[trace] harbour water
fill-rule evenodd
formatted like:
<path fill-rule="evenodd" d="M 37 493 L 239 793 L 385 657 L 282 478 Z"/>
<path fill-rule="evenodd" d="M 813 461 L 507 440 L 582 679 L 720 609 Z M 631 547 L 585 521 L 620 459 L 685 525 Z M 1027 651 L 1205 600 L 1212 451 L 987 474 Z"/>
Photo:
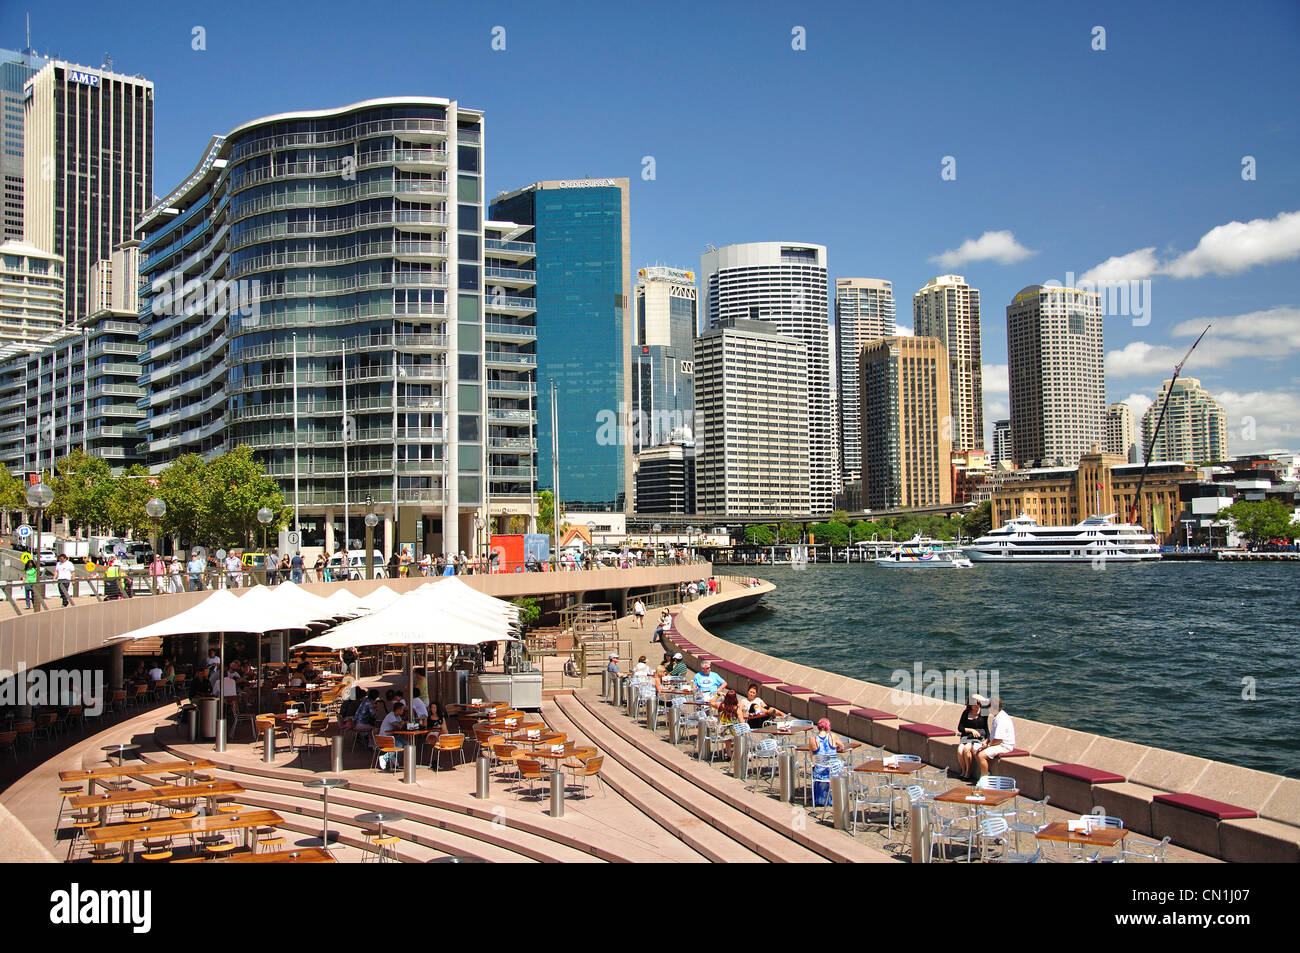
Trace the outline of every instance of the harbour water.
<path fill-rule="evenodd" d="M 1286 563 L 1232 564 L 1185 562 L 1109 566 L 1099 572 L 1088 565 L 981 565 L 961 571 L 891 570 L 870 565 L 816 564 L 798 573 L 785 566 L 754 568 L 777 586 L 755 613 L 739 621 L 709 625 L 719 637 L 776 656 L 889 687 L 897 670 L 993 670 L 1010 714 L 1300 778 L 1300 734 L 1295 725 L 1300 699 L 1300 567 Z"/>

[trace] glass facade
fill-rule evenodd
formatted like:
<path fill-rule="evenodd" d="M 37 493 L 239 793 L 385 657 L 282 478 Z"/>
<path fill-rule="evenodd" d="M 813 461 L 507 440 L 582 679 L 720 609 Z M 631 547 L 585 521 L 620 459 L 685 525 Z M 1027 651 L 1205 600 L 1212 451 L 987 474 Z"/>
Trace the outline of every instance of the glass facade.
<path fill-rule="evenodd" d="M 559 496 L 570 510 L 621 511 L 626 508 L 630 463 L 625 424 L 631 402 L 626 369 L 631 342 L 628 291 L 630 276 L 626 180 L 598 180 L 610 184 L 542 183 L 494 200 L 490 217 L 533 226 L 523 238 L 536 244 L 536 379 L 542 394 L 537 424 L 537 480 L 539 489 L 553 489 L 551 414 L 548 395 L 551 380 L 558 391 Z"/>

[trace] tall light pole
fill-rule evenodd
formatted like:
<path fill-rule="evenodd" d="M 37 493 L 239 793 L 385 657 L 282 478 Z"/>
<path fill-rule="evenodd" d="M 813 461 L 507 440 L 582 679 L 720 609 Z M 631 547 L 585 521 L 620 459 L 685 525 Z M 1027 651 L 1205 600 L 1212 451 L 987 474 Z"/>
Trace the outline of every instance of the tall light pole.
<path fill-rule="evenodd" d="M 343 563 L 345 571 L 350 564 L 349 516 L 348 485 L 348 463 L 347 450 L 350 420 L 347 410 L 346 365 L 346 345 L 341 343 L 341 373 L 342 395 L 341 402 L 342 424 L 343 501 L 344 512 L 343 527 Z"/>
<path fill-rule="evenodd" d="M 474 522 L 475 528 L 475 556 L 476 560 L 480 560 L 483 553 L 483 549 L 482 536 L 485 523 L 481 514 L 476 514 Z"/>
<path fill-rule="evenodd" d="M 378 516 L 371 511 L 364 516 L 365 530 L 366 568 L 367 579 L 374 579 L 374 530 L 378 522 Z"/>
<path fill-rule="evenodd" d="M 655 565 L 658 565 L 659 554 L 658 545 L 658 536 L 662 528 L 661 524 L 655 523 L 652 527 L 652 532 L 654 535 L 654 547 L 653 556 Z"/>
<path fill-rule="evenodd" d="M 294 475 L 294 532 L 300 532 L 299 513 L 299 465 L 298 442 L 298 399 L 297 376 L 297 342 L 296 331 L 292 331 L 292 379 L 293 425 L 294 436 L 293 447 Z"/>
<path fill-rule="evenodd" d="M 53 502 L 53 490 L 47 485 L 41 482 L 29 487 L 26 492 L 26 499 L 29 505 L 36 509 L 37 514 L 36 523 L 36 536 L 37 540 L 34 558 L 36 562 L 38 577 L 40 573 L 40 554 L 42 543 L 43 510 Z M 32 587 L 33 597 L 33 606 L 38 609 L 43 606 L 43 586 Z"/>
<path fill-rule="evenodd" d="M 161 530 L 160 523 L 166 512 L 166 504 L 161 498 L 153 497 L 146 502 L 145 507 L 146 513 L 153 522 L 155 531 L 153 548 L 156 557 L 161 556 Z M 156 588 L 159 584 L 158 577 L 151 573 L 151 577 Z"/>
<path fill-rule="evenodd" d="M 264 568 L 267 580 L 271 580 L 271 574 L 272 570 L 269 561 L 269 555 L 267 551 L 266 539 L 267 527 L 274 517 L 273 511 L 268 507 L 262 507 L 257 511 L 256 516 L 262 528 L 262 551 L 264 562 Z"/>

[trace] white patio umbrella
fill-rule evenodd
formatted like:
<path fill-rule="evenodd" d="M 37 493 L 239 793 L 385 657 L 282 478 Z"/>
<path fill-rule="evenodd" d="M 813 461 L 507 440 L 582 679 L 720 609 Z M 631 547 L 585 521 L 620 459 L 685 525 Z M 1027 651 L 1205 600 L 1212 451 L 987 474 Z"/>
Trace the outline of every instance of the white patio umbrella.
<path fill-rule="evenodd" d="M 382 585 L 360 599 L 357 604 L 357 608 L 368 611 L 377 611 L 385 608 L 401 598 L 401 595 L 386 585 Z"/>
<path fill-rule="evenodd" d="M 333 612 L 333 618 L 351 618 L 365 613 L 369 611 L 360 607 L 361 598 L 348 590 L 344 589 L 339 589 L 324 600 Z"/>
<path fill-rule="evenodd" d="M 308 618 L 313 621 L 333 619 L 336 614 L 329 600 L 309 592 L 291 581 L 286 581 L 271 590 L 272 601 L 274 605 L 290 607 L 308 613 Z"/>

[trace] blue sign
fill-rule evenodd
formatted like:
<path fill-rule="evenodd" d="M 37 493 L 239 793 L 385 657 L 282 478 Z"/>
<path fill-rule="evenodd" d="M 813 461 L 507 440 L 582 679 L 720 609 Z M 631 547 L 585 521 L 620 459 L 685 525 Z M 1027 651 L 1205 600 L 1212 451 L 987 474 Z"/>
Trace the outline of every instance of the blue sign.
<path fill-rule="evenodd" d="M 19 538 L 25 540 L 31 535 L 32 530 L 29 525 L 23 524 L 18 527 L 16 531 Z"/>
<path fill-rule="evenodd" d="M 545 564 L 549 562 L 551 539 L 549 535 L 541 534 L 525 534 L 524 540 L 525 544 L 525 563 L 531 562 L 534 558 L 540 563 Z"/>
<path fill-rule="evenodd" d="M 73 70 L 67 73 L 67 81 L 94 87 L 98 87 L 100 82 L 100 76 L 96 74 Z"/>

